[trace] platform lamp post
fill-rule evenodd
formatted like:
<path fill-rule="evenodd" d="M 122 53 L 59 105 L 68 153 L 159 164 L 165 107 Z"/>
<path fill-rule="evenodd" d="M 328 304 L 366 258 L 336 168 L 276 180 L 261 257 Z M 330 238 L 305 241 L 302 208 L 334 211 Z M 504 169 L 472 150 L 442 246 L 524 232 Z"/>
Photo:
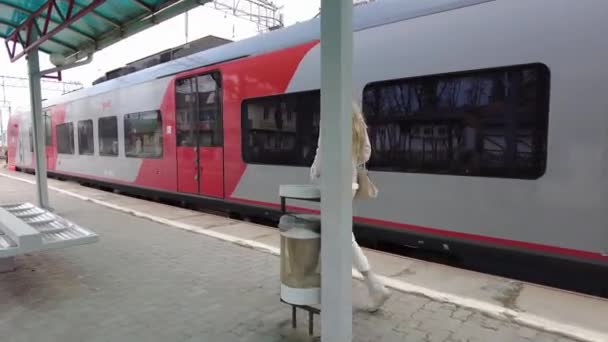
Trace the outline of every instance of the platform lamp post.
<path fill-rule="evenodd" d="M 352 30 L 353 0 L 322 0 L 321 9 L 321 117 L 322 181 L 321 188 L 322 192 L 321 213 L 323 227 L 322 232 L 322 337 L 322 342 L 352 342 L 352 252 L 351 248 L 352 208 L 351 114 L 353 34 Z"/>

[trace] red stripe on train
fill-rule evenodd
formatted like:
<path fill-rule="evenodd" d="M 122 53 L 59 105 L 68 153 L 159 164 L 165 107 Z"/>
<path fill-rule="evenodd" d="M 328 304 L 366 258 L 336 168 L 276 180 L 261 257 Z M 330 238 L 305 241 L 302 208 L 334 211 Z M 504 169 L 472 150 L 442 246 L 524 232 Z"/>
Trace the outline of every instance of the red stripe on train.
<path fill-rule="evenodd" d="M 586 251 L 521 241 L 459 232 L 451 231 L 443 229 L 415 225 L 403 223 L 397 223 L 389 221 L 359 217 L 354 217 L 355 221 L 361 223 L 392 228 L 396 228 L 435 235 L 439 235 L 462 240 L 466 240 L 480 242 L 486 244 L 505 246 L 513 248 L 524 249 L 540 252 L 593 260 L 608 261 L 608 255 Z M 276 208 L 280 208 L 280 204 L 263 202 L 252 200 L 232 197 L 228 200 L 260 206 Z M 301 212 L 319 214 L 319 211 L 295 206 L 287 206 L 287 210 Z"/>

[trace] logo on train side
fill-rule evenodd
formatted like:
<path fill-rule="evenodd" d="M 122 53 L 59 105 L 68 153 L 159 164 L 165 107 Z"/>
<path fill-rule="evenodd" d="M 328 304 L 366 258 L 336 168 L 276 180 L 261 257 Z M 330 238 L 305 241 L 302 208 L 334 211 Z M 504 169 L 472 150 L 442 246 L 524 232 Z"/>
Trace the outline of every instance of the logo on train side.
<path fill-rule="evenodd" d="M 111 101 L 110 100 L 102 102 L 102 110 L 108 109 L 111 108 Z"/>

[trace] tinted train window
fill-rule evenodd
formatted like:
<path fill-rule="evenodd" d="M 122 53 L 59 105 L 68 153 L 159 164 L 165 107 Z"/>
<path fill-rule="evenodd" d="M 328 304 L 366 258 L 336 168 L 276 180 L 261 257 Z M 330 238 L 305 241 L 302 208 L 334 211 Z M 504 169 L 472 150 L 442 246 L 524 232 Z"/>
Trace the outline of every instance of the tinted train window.
<path fill-rule="evenodd" d="M 45 112 L 43 116 L 44 118 L 45 139 L 45 145 L 48 146 L 52 146 L 52 130 L 51 117 L 49 113 Z"/>
<path fill-rule="evenodd" d="M 33 127 L 30 127 L 28 133 L 29 142 L 30 148 L 30 152 L 34 152 L 34 144 L 33 131 Z"/>
<path fill-rule="evenodd" d="M 124 118 L 125 155 L 128 157 L 147 158 L 162 158 L 163 152 L 162 120 L 160 111 L 147 111 L 138 113 L 126 114 Z"/>
<path fill-rule="evenodd" d="M 90 155 L 94 154 L 94 147 L 93 124 L 93 120 L 84 120 L 82 121 L 78 121 L 78 146 L 80 155 Z"/>
<path fill-rule="evenodd" d="M 185 79 L 176 80 L 176 118 L 177 142 L 178 146 L 201 146 L 205 147 L 222 146 L 223 140 L 223 132 L 220 99 L 221 92 L 220 73 L 213 73 Z"/>
<path fill-rule="evenodd" d="M 57 152 L 61 154 L 74 154 L 74 132 L 73 123 L 69 122 L 71 123 L 66 123 L 60 124 L 56 126 L 57 148 Z"/>
<path fill-rule="evenodd" d="M 244 101 L 242 107 L 242 115 L 243 135 L 242 140 L 244 161 L 248 163 L 307 166 L 311 165 L 315 155 L 319 130 L 320 108 L 320 94 L 319 90 L 268 97 L 252 99 Z"/>
<path fill-rule="evenodd" d="M 118 137 L 117 118 L 114 116 L 110 117 L 100 118 L 98 122 L 99 151 L 99 154 L 103 156 L 118 156 Z"/>
<path fill-rule="evenodd" d="M 45 143 L 45 146 L 52 146 L 52 137 L 51 118 L 48 113 L 49 112 L 44 112 L 43 116 L 44 120 Z M 34 152 L 33 127 L 30 126 L 28 134 L 29 134 L 30 150 L 30 152 Z"/>
<path fill-rule="evenodd" d="M 544 173 L 547 155 L 549 70 L 542 65 L 527 65 L 523 66 L 396 80 L 370 84 L 365 88 L 363 96 L 363 108 L 368 124 L 373 153 L 369 164 L 370 169 L 376 170 L 531 179 L 536 179 Z"/>

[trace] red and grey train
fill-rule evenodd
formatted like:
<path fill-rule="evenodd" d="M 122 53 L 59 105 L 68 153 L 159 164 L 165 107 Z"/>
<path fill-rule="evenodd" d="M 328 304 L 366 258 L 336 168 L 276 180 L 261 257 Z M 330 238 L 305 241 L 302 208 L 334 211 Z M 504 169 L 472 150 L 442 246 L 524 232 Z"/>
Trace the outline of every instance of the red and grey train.
<path fill-rule="evenodd" d="M 434 244 L 443 249 L 466 245 L 597 265 L 608 266 L 607 174 L 608 170 L 608 46 L 606 42 L 608 2 L 599 0 L 583 5 L 567 0 L 470 0 L 396 1 L 386 0 L 355 8 L 353 93 L 362 106 L 368 123 L 373 152 L 368 168 L 380 191 L 379 199 L 355 204 L 355 220 L 362 228 L 389 239 L 417 244 Z M 307 182 L 319 132 L 320 100 L 320 68 L 319 19 L 221 46 L 116 78 L 44 102 L 46 151 L 49 174 L 134 192 L 261 214 L 278 213 L 278 185 Z M 30 114 L 16 114 L 10 118 L 8 142 L 11 167 L 21 170 L 34 169 Z M 316 210 L 313 204 L 295 203 L 296 209 Z"/>

